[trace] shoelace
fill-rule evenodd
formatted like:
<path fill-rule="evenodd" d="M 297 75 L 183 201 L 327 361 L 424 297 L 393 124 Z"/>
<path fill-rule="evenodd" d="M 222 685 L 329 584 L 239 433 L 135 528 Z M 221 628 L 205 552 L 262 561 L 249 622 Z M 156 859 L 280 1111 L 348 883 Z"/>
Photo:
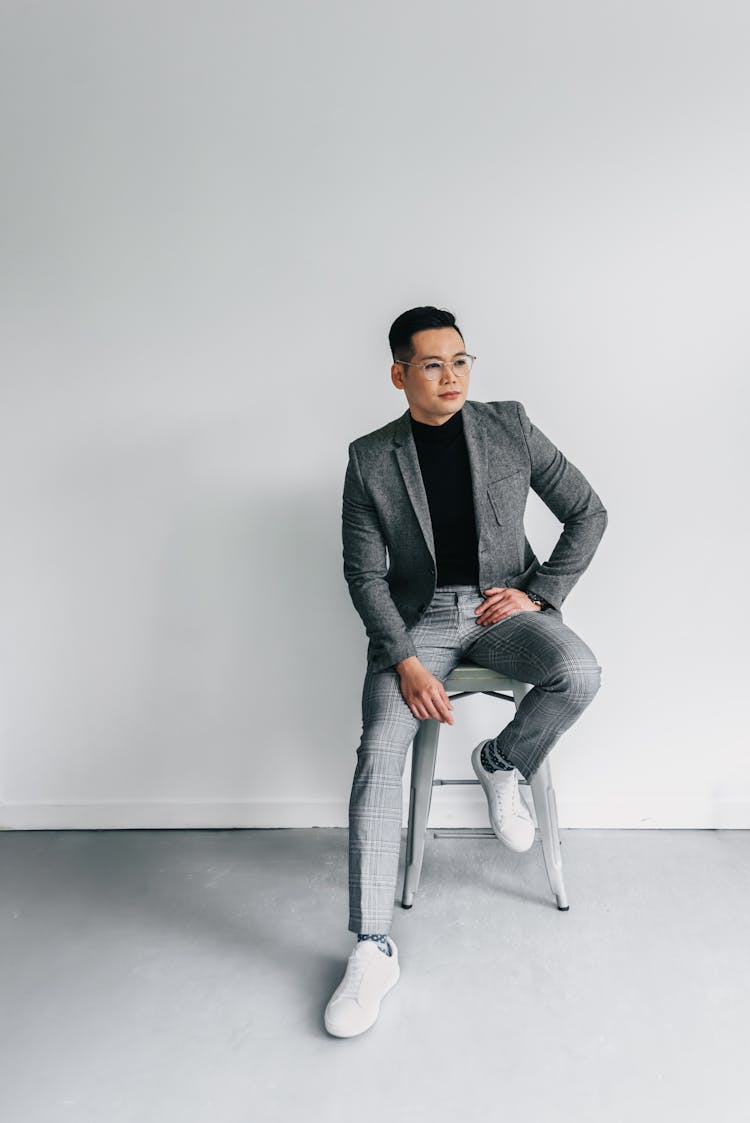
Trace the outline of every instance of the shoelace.
<path fill-rule="evenodd" d="M 514 773 L 513 778 L 511 792 L 511 807 L 513 814 L 523 818 L 530 819 L 530 815 L 528 809 L 522 800 L 519 789 L 517 778 Z M 506 797 L 504 792 L 502 797 L 498 789 L 493 786 L 497 811 L 497 818 L 502 826 L 504 822 L 503 807 Z"/>
<path fill-rule="evenodd" d="M 363 975 L 370 961 L 370 957 L 356 954 L 360 950 L 356 947 L 350 958 L 345 977 L 344 985 L 339 997 L 346 997 L 357 998 Z M 378 951 L 379 956 L 384 953 Z"/>

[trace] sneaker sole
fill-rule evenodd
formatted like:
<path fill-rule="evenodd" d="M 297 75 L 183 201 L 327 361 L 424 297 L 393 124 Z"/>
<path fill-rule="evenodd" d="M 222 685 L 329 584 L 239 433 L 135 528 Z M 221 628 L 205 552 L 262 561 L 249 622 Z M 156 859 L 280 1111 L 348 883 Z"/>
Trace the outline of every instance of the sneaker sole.
<path fill-rule="evenodd" d="M 472 753 L 471 760 L 473 769 L 485 793 L 488 803 L 488 813 L 490 824 L 495 835 L 508 849 L 520 853 L 531 849 L 535 840 L 535 832 L 528 846 L 519 847 L 513 844 L 502 835 L 494 822 L 489 808 L 492 796 L 490 785 L 480 761 L 480 754 L 486 741 L 482 741 Z"/>

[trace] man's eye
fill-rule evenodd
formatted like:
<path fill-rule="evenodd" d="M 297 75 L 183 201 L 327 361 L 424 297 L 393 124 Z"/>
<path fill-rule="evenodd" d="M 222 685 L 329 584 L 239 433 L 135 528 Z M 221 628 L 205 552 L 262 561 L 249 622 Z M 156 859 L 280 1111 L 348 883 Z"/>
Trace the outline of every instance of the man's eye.
<path fill-rule="evenodd" d="M 442 364 L 435 362 L 425 363 L 425 370 L 433 370 L 438 369 Z"/>
<path fill-rule="evenodd" d="M 467 363 L 467 359 L 457 359 L 454 364 L 454 366 L 460 369 L 466 367 Z"/>

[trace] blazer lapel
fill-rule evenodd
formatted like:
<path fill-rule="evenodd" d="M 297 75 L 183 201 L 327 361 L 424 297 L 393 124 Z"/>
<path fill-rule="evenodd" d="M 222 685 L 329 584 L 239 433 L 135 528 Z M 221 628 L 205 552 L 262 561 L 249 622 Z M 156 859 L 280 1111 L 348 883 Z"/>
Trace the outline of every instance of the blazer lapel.
<path fill-rule="evenodd" d="M 464 433 L 468 454 L 472 479 L 472 489 L 477 532 L 479 537 L 484 520 L 484 513 L 487 496 L 488 470 L 488 453 L 486 432 L 474 403 L 467 399 L 462 408 L 464 427 Z"/>
<path fill-rule="evenodd" d="M 429 551 L 436 563 L 434 541 L 430 513 L 410 421 L 409 409 L 397 420 L 394 438 L 394 449 L 409 497 Z M 488 469 L 488 454 L 486 434 L 472 402 L 467 400 L 462 408 L 465 437 L 470 466 L 476 526 L 479 535 L 483 522 L 487 491 Z"/>
<path fill-rule="evenodd" d="M 410 422 L 410 411 L 408 410 L 396 421 L 396 431 L 394 435 L 394 449 L 409 497 L 424 537 L 426 544 L 435 564 L 436 560 L 431 518 L 417 453 Z"/>

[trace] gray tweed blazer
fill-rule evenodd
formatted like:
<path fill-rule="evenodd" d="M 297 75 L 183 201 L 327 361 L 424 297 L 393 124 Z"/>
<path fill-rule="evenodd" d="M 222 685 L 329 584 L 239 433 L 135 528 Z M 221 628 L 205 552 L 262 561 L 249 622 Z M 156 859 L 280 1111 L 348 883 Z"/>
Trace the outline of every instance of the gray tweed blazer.
<path fill-rule="evenodd" d="M 580 470 L 530 421 L 520 401 L 478 402 L 467 399 L 462 407 L 478 536 L 479 587 L 508 586 L 539 593 L 561 618 L 560 606 L 592 559 L 608 522 L 607 510 Z M 342 512 L 343 567 L 351 598 L 369 637 L 367 660 L 373 670 L 381 670 L 416 653 L 408 631 L 424 613 L 436 589 L 436 560 L 430 513 L 407 408 L 399 418 L 351 443 L 344 485 Z M 548 560 L 541 564 L 525 536 L 524 514 L 530 486 L 565 526 Z"/>

